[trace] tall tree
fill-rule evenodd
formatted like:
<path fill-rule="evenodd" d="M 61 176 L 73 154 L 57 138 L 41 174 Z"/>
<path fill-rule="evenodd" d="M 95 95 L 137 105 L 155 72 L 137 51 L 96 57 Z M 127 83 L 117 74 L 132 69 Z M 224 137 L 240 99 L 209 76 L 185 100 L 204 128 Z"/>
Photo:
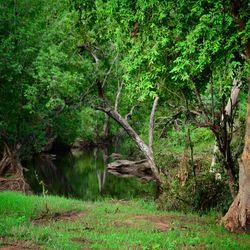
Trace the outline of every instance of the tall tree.
<path fill-rule="evenodd" d="M 43 125 L 36 122 L 30 115 L 25 106 L 25 89 L 29 86 L 33 84 L 33 79 L 31 73 L 33 61 L 36 57 L 40 42 L 40 38 L 43 32 L 42 1 L 13 1 L 0 1 L 1 12 L 0 21 L 1 22 L 0 35 L 1 42 L 0 49 L 1 56 L 0 63 L 0 121 L 0 137 L 1 145 L 5 142 L 12 150 L 17 149 L 17 144 L 19 149 L 23 149 L 23 145 L 33 144 L 34 138 Z"/>
<path fill-rule="evenodd" d="M 243 38 L 242 38 L 245 43 L 245 52 L 246 68 L 248 76 L 248 92 L 247 111 L 246 118 L 245 143 L 243 152 L 241 157 L 239 160 L 239 190 L 237 195 L 223 219 L 226 229 L 233 231 L 250 230 L 250 82 L 249 73 L 250 69 L 249 65 L 250 53 L 250 41 L 249 18 L 250 4 L 246 1 L 232 1 L 232 12 L 234 16 L 235 20 L 238 25 L 238 29 L 241 34 L 243 34 Z"/>

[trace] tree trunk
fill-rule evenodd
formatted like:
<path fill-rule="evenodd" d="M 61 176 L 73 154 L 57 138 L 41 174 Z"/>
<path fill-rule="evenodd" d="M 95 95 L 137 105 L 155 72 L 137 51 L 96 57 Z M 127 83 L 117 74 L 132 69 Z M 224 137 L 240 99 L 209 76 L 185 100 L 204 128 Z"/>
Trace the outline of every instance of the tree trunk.
<path fill-rule="evenodd" d="M 245 143 L 243 153 L 239 162 L 239 190 L 237 195 L 226 214 L 223 218 L 224 224 L 226 229 L 232 232 L 241 231 L 250 231 L 250 79 L 248 76 L 248 92 L 247 113 L 246 122 L 245 139 Z M 241 25 L 239 27 L 240 31 L 246 25 L 245 20 L 239 18 L 239 12 L 241 8 L 247 7 L 239 1 L 232 1 L 232 8 L 233 14 L 236 20 L 236 24 L 239 21 Z M 246 62 L 250 57 L 250 40 L 249 38 L 246 44 L 245 56 Z"/>
<path fill-rule="evenodd" d="M 109 107 L 95 107 L 98 109 L 106 113 L 107 114 L 119 124 L 127 133 L 130 137 L 135 143 L 145 156 L 149 163 L 158 186 L 161 182 L 162 184 L 161 176 L 155 164 L 153 156 L 152 151 L 147 144 L 144 143 L 144 142 L 134 130 L 127 121 L 127 120 L 122 117 L 117 111 Z"/>
<path fill-rule="evenodd" d="M 155 113 L 157 106 L 159 98 L 160 97 L 156 96 L 153 104 L 152 110 L 150 116 L 149 131 L 149 142 L 148 144 L 151 151 L 152 151 L 153 139 L 153 135 L 155 122 L 154 119 Z"/>
<path fill-rule="evenodd" d="M 225 115 L 226 115 L 231 118 L 233 109 L 236 105 L 237 104 L 240 91 L 241 85 L 241 81 L 237 80 L 239 79 L 234 78 L 232 87 L 230 97 L 225 108 Z M 217 142 L 215 142 L 213 150 L 213 155 L 212 162 L 210 168 L 210 172 L 215 172 L 215 167 L 217 154 L 219 153 L 219 148 L 217 144 Z M 224 120 L 224 114 L 222 114 L 221 118 L 221 122 L 225 121 Z"/>
<path fill-rule="evenodd" d="M 237 105 L 240 89 L 242 84 L 239 79 L 234 78 L 232 87 L 230 97 L 225 108 L 220 120 L 222 125 L 221 126 L 224 132 L 224 136 L 214 144 L 213 155 L 212 162 L 210 168 L 210 172 L 215 174 L 215 176 L 220 175 L 220 173 L 216 172 L 215 166 L 217 158 L 219 154 L 223 157 L 223 164 L 226 175 L 227 173 L 230 191 L 233 199 L 235 198 L 237 193 L 236 188 L 235 168 L 235 163 L 232 157 L 231 148 L 230 146 L 232 135 L 231 136 L 232 131 L 230 131 L 231 127 L 230 120 L 232 123 L 233 117 L 233 108 Z"/>
<path fill-rule="evenodd" d="M 235 199 L 223 219 L 224 223 L 226 229 L 233 232 L 245 230 L 246 231 L 250 231 L 250 84 L 249 87 L 248 95 L 247 112 L 246 127 L 245 138 L 245 144 L 243 153 L 241 158 L 239 161 L 239 191 Z"/>

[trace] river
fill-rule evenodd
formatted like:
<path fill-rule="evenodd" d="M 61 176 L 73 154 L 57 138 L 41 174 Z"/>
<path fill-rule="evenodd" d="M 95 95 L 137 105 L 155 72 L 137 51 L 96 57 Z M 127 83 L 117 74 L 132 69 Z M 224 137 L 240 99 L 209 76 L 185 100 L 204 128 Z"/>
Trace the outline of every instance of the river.
<path fill-rule="evenodd" d="M 45 154 L 37 156 L 27 165 L 29 170 L 25 175 L 26 179 L 30 185 L 34 193 L 39 194 L 43 193 L 76 198 L 84 200 L 97 200 L 104 197 L 108 197 L 118 199 L 145 198 L 152 198 L 154 191 L 154 183 L 141 183 L 136 177 L 125 178 L 117 177 L 107 172 L 106 167 L 108 162 L 111 162 L 118 155 L 113 153 L 113 159 L 110 155 L 113 149 L 107 149 L 94 148 L 86 150 L 73 150 L 62 155 L 58 155 L 53 159 L 48 155 Z"/>

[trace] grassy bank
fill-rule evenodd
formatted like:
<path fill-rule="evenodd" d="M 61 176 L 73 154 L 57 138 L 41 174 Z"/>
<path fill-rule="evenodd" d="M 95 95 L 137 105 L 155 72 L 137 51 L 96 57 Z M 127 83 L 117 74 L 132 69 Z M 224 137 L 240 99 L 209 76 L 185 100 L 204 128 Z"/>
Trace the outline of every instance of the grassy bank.
<path fill-rule="evenodd" d="M 106 200 L 93 203 L 48 196 L 49 197 L 28 196 L 18 193 L 8 192 L 4 192 L 0 194 L 0 247 L 12 246 L 12 249 L 22 249 L 26 248 L 35 249 L 250 249 L 250 235 L 242 234 L 234 234 L 227 232 L 220 226 L 216 222 L 216 216 L 205 216 L 157 211 L 153 204 L 149 202 L 147 203 L 140 200 L 131 201 Z"/>

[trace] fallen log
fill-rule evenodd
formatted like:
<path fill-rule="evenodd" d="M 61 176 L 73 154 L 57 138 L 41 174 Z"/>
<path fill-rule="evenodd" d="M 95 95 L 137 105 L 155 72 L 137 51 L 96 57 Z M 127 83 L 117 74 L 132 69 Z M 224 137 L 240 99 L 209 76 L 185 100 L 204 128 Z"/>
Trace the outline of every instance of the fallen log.
<path fill-rule="evenodd" d="M 145 158 L 144 160 L 136 161 L 122 160 L 118 160 L 108 164 L 107 168 L 108 172 L 116 176 L 123 177 L 123 178 L 132 177 L 134 176 L 138 178 L 142 181 L 146 181 L 146 182 L 155 180 L 149 163 Z"/>

